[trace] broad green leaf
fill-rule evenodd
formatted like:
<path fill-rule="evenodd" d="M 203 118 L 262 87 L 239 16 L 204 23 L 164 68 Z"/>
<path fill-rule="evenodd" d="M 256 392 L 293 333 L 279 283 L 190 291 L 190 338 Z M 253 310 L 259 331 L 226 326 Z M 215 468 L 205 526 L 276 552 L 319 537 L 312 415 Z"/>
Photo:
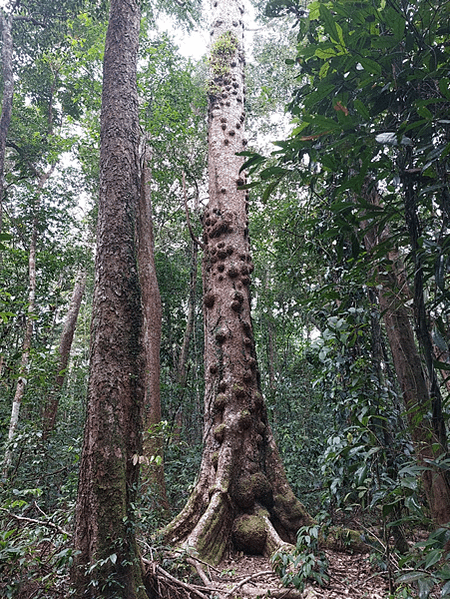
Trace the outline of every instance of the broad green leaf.
<path fill-rule="evenodd" d="M 396 16 L 396 17 L 391 24 L 394 38 L 396 41 L 400 41 L 403 39 L 405 30 L 405 21 L 402 15 L 397 12 L 392 11 Z"/>
<path fill-rule="evenodd" d="M 441 590 L 441 594 L 440 595 L 441 599 L 443 599 L 450 596 L 450 581 L 447 581 L 443 586 Z"/>
<path fill-rule="evenodd" d="M 431 551 L 427 554 L 424 567 L 427 569 L 431 566 L 435 564 L 441 559 L 442 555 L 442 551 L 440 549 L 436 549 Z"/>
<path fill-rule="evenodd" d="M 315 51 L 315 55 L 319 58 L 324 60 L 328 60 L 336 56 L 337 54 L 336 49 L 332 47 L 328 47 L 330 48 L 319 48 Z"/>
<path fill-rule="evenodd" d="M 335 21 L 331 12 L 322 2 L 319 8 L 320 13 L 320 17 L 324 24 L 325 32 L 329 34 L 331 39 L 336 43 L 340 42 L 339 38 L 339 34 L 336 25 Z"/>
<path fill-rule="evenodd" d="M 370 114 L 367 108 L 363 103 L 362 101 L 357 98 L 354 101 L 354 106 L 357 111 L 364 119 L 369 120 L 370 118 Z"/>
<path fill-rule="evenodd" d="M 371 59 L 365 57 L 361 57 L 360 62 L 364 69 L 372 74 L 381 75 L 382 70 L 380 64 Z"/>

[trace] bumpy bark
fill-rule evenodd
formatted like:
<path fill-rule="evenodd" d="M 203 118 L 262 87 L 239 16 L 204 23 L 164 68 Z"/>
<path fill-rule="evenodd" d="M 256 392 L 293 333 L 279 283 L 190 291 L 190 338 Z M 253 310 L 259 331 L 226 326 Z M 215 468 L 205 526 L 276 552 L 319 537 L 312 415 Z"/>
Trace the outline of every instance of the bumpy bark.
<path fill-rule="evenodd" d="M 238 188 L 245 182 L 240 171 L 243 159 L 235 154 L 245 149 L 244 126 L 244 95 L 243 8 L 237 0 L 214 0 L 212 11 L 211 52 L 211 78 L 209 94 L 209 203 L 204 215 L 204 254 L 203 265 L 205 356 L 205 420 L 203 457 L 198 481 L 189 502 L 179 516 L 166 529 L 167 539 L 193 547 L 207 560 L 218 563 L 230 540 L 241 550 L 250 553 L 270 553 L 284 541 L 290 541 L 300 526 L 312 521 L 290 489 L 268 421 L 264 400 L 261 394 L 250 312 L 250 275 L 253 269 L 248 232 L 248 202 L 246 192 Z"/>
<path fill-rule="evenodd" d="M 135 228 L 140 192 L 139 133 L 136 69 L 140 19 L 140 12 L 137 0 L 112 0 L 104 56 L 101 124 L 100 189 L 97 237 L 96 273 L 91 334 L 91 354 L 87 412 L 78 489 L 74 543 L 78 552 L 72 574 L 77 597 L 113 597 L 132 599 L 147 597 L 142 585 L 141 571 L 134 531 L 133 505 L 136 499 L 141 441 L 144 388 L 143 314 L 137 262 L 137 248 Z"/>

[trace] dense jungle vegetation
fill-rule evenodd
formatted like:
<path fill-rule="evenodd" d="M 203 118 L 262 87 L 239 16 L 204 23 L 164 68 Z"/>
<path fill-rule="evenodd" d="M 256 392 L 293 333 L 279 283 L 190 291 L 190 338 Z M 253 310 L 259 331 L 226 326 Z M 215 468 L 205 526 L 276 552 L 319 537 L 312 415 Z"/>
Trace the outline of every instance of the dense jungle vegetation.
<path fill-rule="evenodd" d="M 239 187 L 249 193 L 249 228 L 254 268 L 251 283 L 253 331 L 261 386 L 274 436 L 292 489 L 323 531 L 336 524 L 360 531 L 376 562 L 391 582 L 391 597 L 450 597 L 450 461 L 447 444 L 450 388 L 450 2 L 421 0 L 256 1 L 252 47 L 247 48 L 245 113 L 248 142 L 241 155 L 248 178 Z M 75 558 L 72 538 L 88 384 L 98 198 L 102 72 L 108 17 L 107 3 L 84 0 L 33 0 L 11 0 L 0 7 L 2 50 L 0 148 L 0 440 L 3 449 L 0 491 L 0 595 L 7 597 L 70 597 L 69 571 Z M 163 545 L 159 531 L 179 513 L 191 494 L 202 458 L 205 390 L 202 264 L 202 224 L 208 199 L 208 74 L 212 61 L 187 59 L 176 40 L 181 31 L 209 30 L 199 1 L 157 0 L 142 3 L 137 80 L 140 134 L 146 139 L 152 210 L 154 261 L 161 300 L 160 389 L 161 421 L 146 428 L 154 452 L 142 460 L 134 528 L 139 543 L 157 553 Z M 163 15 L 170 15 L 177 27 L 171 35 L 157 29 Z M 166 491 L 162 497 L 157 475 L 163 467 Z"/>

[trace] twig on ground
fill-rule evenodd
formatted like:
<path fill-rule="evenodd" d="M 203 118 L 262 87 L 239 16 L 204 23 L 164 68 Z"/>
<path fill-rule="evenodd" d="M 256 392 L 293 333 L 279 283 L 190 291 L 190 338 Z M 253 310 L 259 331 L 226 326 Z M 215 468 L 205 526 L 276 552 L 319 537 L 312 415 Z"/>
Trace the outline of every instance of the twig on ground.
<path fill-rule="evenodd" d="M 186 561 L 195 568 L 195 570 L 205 586 L 205 587 L 209 588 L 211 581 L 206 574 L 197 560 L 191 558 L 187 558 Z"/>
<path fill-rule="evenodd" d="M 143 563 L 153 568 L 155 573 L 159 573 L 160 574 L 169 581 L 200 597 L 200 599 L 208 599 L 208 597 L 194 586 L 184 582 L 178 579 L 170 574 L 159 565 L 144 558 L 142 558 Z"/>
<path fill-rule="evenodd" d="M 252 580 L 264 575 L 274 575 L 274 572 L 271 570 L 266 570 L 268 571 L 264 571 L 256 573 L 246 577 L 234 586 L 224 597 L 224 599 L 226 599 L 236 592 L 236 590 Z"/>

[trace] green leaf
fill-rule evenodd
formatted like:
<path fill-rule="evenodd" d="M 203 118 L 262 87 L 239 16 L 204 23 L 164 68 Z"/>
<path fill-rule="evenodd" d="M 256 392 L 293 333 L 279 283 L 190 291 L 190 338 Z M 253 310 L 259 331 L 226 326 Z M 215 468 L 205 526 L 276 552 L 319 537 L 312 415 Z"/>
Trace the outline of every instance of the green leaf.
<path fill-rule="evenodd" d="M 414 582 L 420 579 L 424 576 L 423 572 L 412 571 L 405 574 L 403 574 L 396 579 L 396 583 L 398 584 L 403 583 L 409 583 Z"/>
<path fill-rule="evenodd" d="M 441 594 L 440 595 L 441 599 L 445 598 L 450 596 L 450 580 L 443 585 L 443 586 L 441 590 Z"/>
<path fill-rule="evenodd" d="M 427 569 L 431 566 L 435 564 L 441 559 L 442 555 L 442 551 L 440 549 L 437 549 L 430 551 L 427 555 L 425 562 L 425 569 Z"/>
<path fill-rule="evenodd" d="M 369 120 L 370 118 L 370 114 L 367 108 L 363 103 L 362 101 L 357 98 L 354 101 L 354 106 L 357 111 L 364 119 Z"/>
<path fill-rule="evenodd" d="M 329 34 L 331 38 L 334 42 L 339 43 L 339 34 L 332 14 L 330 10 L 322 3 L 321 3 L 319 7 L 320 17 L 323 22 L 324 22 L 324 26 L 325 32 Z"/>
<path fill-rule="evenodd" d="M 364 69 L 369 72 L 376 75 L 381 75 L 382 71 L 380 64 L 371 59 L 365 57 L 361 57 L 360 62 Z"/>
<path fill-rule="evenodd" d="M 434 586 L 434 580 L 429 577 L 422 577 L 417 580 L 418 585 L 418 589 L 419 599 L 428 599 L 430 593 Z"/>
<path fill-rule="evenodd" d="M 441 78 L 439 81 L 439 87 L 440 91 L 444 97 L 450 99 L 450 79 L 448 78 Z"/>
<path fill-rule="evenodd" d="M 253 153 L 255 154 L 251 154 L 251 158 L 245 162 L 244 163 L 241 167 L 239 171 L 239 173 L 253 166 L 254 167 L 264 162 L 266 159 L 265 157 L 257 153 Z M 250 154 L 242 152 L 237 155 L 248 155 Z"/>
<path fill-rule="evenodd" d="M 396 12 L 394 13 L 396 17 L 391 24 L 394 38 L 396 41 L 400 41 L 403 39 L 405 30 L 405 21 L 403 17 Z M 393 10 L 391 14 L 393 14 Z"/>

